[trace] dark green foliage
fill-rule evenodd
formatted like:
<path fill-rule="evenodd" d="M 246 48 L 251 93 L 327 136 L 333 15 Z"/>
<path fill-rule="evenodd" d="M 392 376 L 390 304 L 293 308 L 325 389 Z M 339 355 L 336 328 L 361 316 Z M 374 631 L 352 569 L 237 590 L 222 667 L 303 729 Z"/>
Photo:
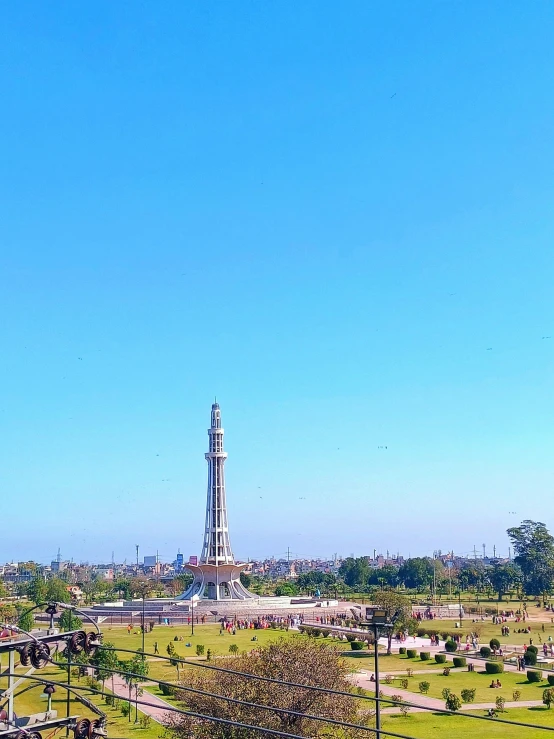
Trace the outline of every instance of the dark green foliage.
<path fill-rule="evenodd" d="M 525 664 L 531 666 L 535 666 L 537 663 L 537 654 L 534 652 L 527 650 L 524 655 L 524 660 Z"/>
<path fill-rule="evenodd" d="M 550 686 L 554 686 L 554 675 L 550 674 L 547 676 L 547 680 Z"/>
<path fill-rule="evenodd" d="M 427 694 L 430 688 L 430 683 L 426 681 L 421 681 L 418 686 L 421 693 L 423 694 Z"/>
<path fill-rule="evenodd" d="M 527 670 L 527 678 L 529 682 L 541 682 L 542 680 L 542 671 L 538 670 Z"/>
<path fill-rule="evenodd" d="M 515 564 L 521 569 L 524 592 L 529 595 L 539 595 L 551 591 L 554 583 L 554 538 L 549 532 L 544 523 L 526 520 L 518 527 L 509 528 L 507 532 L 516 553 Z"/>
<path fill-rule="evenodd" d="M 504 672 L 504 664 L 501 662 L 486 662 L 485 665 L 486 672 L 489 674 L 499 674 Z"/>
<path fill-rule="evenodd" d="M 480 655 L 485 658 L 489 658 L 491 655 L 491 651 L 490 647 L 484 646 L 483 645 L 480 649 Z"/>
<path fill-rule="evenodd" d="M 61 614 L 58 621 L 58 625 L 60 630 L 64 631 L 77 630 L 83 628 L 83 621 L 74 613 L 68 609 L 64 609 Z"/>
<path fill-rule="evenodd" d="M 417 650 L 415 649 L 407 649 L 407 657 L 409 658 L 413 658 L 417 657 Z"/>
<path fill-rule="evenodd" d="M 458 656 L 454 656 L 453 659 L 453 666 L 456 668 L 461 667 L 465 667 L 467 663 L 465 657 Z"/>
<path fill-rule="evenodd" d="M 489 643 L 490 647 L 492 650 L 496 649 L 496 650 L 500 649 L 500 643 L 498 639 L 494 638 L 492 639 L 491 639 Z"/>
<path fill-rule="evenodd" d="M 447 655 L 438 653 L 436 654 L 435 655 L 435 662 L 438 664 L 442 664 L 446 663 L 446 656 Z"/>
<path fill-rule="evenodd" d="M 363 649 L 364 645 L 364 643 L 360 641 L 352 641 L 351 643 L 350 641 L 351 650 L 355 651 L 359 651 Z"/>
<path fill-rule="evenodd" d="M 463 701 L 467 703 L 473 702 L 475 699 L 476 691 L 475 687 L 470 689 L 463 689 L 461 692 L 461 696 Z"/>
<path fill-rule="evenodd" d="M 321 635 L 321 631 L 320 629 L 316 627 L 317 628 L 312 628 L 311 636 L 318 637 Z"/>
<path fill-rule="evenodd" d="M 456 642 L 452 640 L 446 641 L 445 648 L 446 651 L 451 653 L 457 651 L 458 646 Z"/>
<path fill-rule="evenodd" d="M 529 645 L 526 651 L 529 652 L 533 652 L 536 654 L 538 654 L 538 648 L 534 645 Z"/>
<path fill-rule="evenodd" d="M 401 655 L 405 655 L 406 653 L 406 647 L 400 647 L 399 650 L 399 654 Z"/>
<path fill-rule="evenodd" d="M 430 660 L 430 652 L 422 652 L 424 651 L 420 652 L 420 658 L 422 661 L 426 661 Z"/>
<path fill-rule="evenodd" d="M 330 630 L 326 629 L 321 629 L 321 635 L 325 638 L 329 637 L 330 634 Z"/>
<path fill-rule="evenodd" d="M 174 696 L 176 691 L 175 688 L 166 684 L 162 683 L 160 686 L 161 693 L 165 696 Z"/>

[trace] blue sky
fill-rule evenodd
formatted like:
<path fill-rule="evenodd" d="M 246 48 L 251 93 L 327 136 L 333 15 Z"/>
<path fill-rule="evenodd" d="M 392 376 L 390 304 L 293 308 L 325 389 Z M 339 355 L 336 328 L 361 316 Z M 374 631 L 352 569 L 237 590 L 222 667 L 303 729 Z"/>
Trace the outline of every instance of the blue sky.
<path fill-rule="evenodd" d="M 98 1 L 86 3 L 13 3 L 2 10 L 1 38 L 0 303 L 0 488 L 8 520 L 0 539 L 0 560 L 62 556 L 83 560 L 134 559 L 134 545 L 170 560 L 179 548 L 187 555 L 200 552 L 205 504 L 207 429 L 211 401 L 217 394 L 226 430 L 228 500 L 233 548 L 240 558 L 285 553 L 305 556 L 395 551 L 413 555 L 451 549 L 462 554 L 483 543 L 507 553 L 506 528 L 529 516 L 554 527 L 552 516 L 554 320 L 553 293 L 554 106 L 552 92 L 554 5 L 544 2 L 345 2 L 138 3 Z"/>

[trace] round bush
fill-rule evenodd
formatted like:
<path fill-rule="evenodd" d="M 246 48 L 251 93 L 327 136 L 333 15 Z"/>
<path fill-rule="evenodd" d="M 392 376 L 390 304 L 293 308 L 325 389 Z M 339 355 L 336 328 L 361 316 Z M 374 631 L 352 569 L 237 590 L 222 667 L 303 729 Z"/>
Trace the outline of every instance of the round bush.
<path fill-rule="evenodd" d="M 529 682 L 541 682 L 542 680 L 542 671 L 538 670 L 527 670 L 527 678 Z"/>
<path fill-rule="evenodd" d="M 356 635 L 354 634 L 349 634 L 351 633 L 345 635 L 348 642 L 351 642 L 356 641 Z"/>
<path fill-rule="evenodd" d="M 547 680 L 550 686 L 554 686 L 554 675 L 549 674 L 547 677 Z"/>
<path fill-rule="evenodd" d="M 491 655 L 491 650 L 490 648 L 486 646 L 482 646 L 480 649 L 480 655 L 485 658 L 489 658 Z"/>
<path fill-rule="evenodd" d="M 358 651 L 362 650 L 364 646 L 364 643 L 360 641 L 352 641 L 351 643 L 350 641 L 351 650 Z"/>
<path fill-rule="evenodd" d="M 444 664 L 446 661 L 446 655 L 442 654 L 435 654 L 435 662 L 438 664 Z"/>
<path fill-rule="evenodd" d="M 417 657 L 417 650 L 415 649 L 407 649 L 407 657 L 409 658 L 413 658 Z"/>
<path fill-rule="evenodd" d="M 312 636 L 317 637 L 319 637 L 321 633 L 321 630 L 318 628 L 312 628 Z"/>
<path fill-rule="evenodd" d="M 399 650 L 399 654 L 401 655 L 405 655 L 406 653 L 406 647 L 400 647 Z"/>
<path fill-rule="evenodd" d="M 533 652 L 536 654 L 538 654 L 538 648 L 534 645 L 529 645 L 527 648 L 526 652 Z"/>
<path fill-rule="evenodd" d="M 500 649 L 500 643 L 498 639 L 494 638 L 492 639 L 491 639 L 489 643 L 490 647 L 492 650 L 496 649 L 496 650 Z"/>
<path fill-rule="evenodd" d="M 416 634 L 417 632 L 417 636 L 421 638 L 425 636 L 426 632 L 426 629 L 424 628 L 418 628 Z"/>
<path fill-rule="evenodd" d="M 537 654 L 534 652 L 530 652 L 528 649 L 525 653 L 524 657 L 524 661 L 526 665 L 535 666 L 537 662 Z"/>
<path fill-rule="evenodd" d="M 451 653 L 457 651 L 458 646 L 456 642 L 452 640 L 450 640 L 445 642 L 445 649 L 446 651 Z"/>
<path fill-rule="evenodd" d="M 420 652 L 420 658 L 422 661 L 426 661 L 430 660 L 430 652 L 422 652 L 424 651 Z"/>
<path fill-rule="evenodd" d="M 485 662 L 485 669 L 488 674 L 499 674 L 504 672 L 504 664 L 501 662 Z"/>
<path fill-rule="evenodd" d="M 465 657 L 455 656 L 453 658 L 453 666 L 456 667 L 465 667 L 467 663 Z"/>

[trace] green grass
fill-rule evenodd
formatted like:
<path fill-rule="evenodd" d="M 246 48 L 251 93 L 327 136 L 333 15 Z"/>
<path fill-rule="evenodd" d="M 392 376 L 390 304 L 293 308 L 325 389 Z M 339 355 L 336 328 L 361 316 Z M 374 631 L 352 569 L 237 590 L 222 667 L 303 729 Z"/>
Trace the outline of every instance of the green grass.
<path fill-rule="evenodd" d="M 480 646 L 489 644 L 490 639 L 496 638 L 503 644 L 511 644 L 518 645 L 529 644 L 529 639 L 533 638 L 533 643 L 540 648 L 539 635 L 544 643 L 550 634 L 554 638 L 554 625 L 549 618 L 541 622 L 516 623 L 512 620 L 508 622 L 511 632 L 509 636 L 505 637 L 501 634 L 502 625 L 493 624 L 490 620 L 483 622 L 479 620 L 474 622 L 469 618 L 463 618 L 461 629 L 454 629 L 455 620 L 441 620 L 437 619 L 421 621 L 419 627 L 441 632 L 446 632 L 460 635 L 464 645 L 466 635 L 476 630 L 479 634 Z M 531 627 L 531 634 L 516 634 L 518 628 L 523 628 L 527 626 Z M 544 622 L 545 631 L 543 632 L 541 627 Z"/>
<path fill-rule="evenodd" d="M 405 734 L 416 739 L 466 739 L 471 736 L 477 739 L 546 739 L 552 734 L 543 730 L 509 725 L 493 721 L 487 722 L 466 718 L 462 715 L 447 715 L 427 712 L 425 713 L 413 713 L 404 718 L 400 714 L 384 715 L 382 725 L 385 730 Z M 554 712 L 545 708 L 538 708 L 524 709 L 509 709 L 500 716 L 510 721 L 530 723 L 554 728 Z M 484 711 L 478 714 L 485 715 Z"/>
<path fill-rule="evenodd" d="M 520 700 L 542 700 L 542 691 L 549 686 L 546 680 L 541 683 L 528 683 L 525 673 L 509 672 L 497 675 L 489 675 L 484 672 L 478 672 L 456 671 L 447 676 L 441 674 L 431 675 L 424 679 L 431 684 L 427 696 L 442 699 L 442 689 L 448 688 L 454 693 L 460 696 L 463 688 L 476 688 L 475 703 L 494 703 L 498 695 L 504 697 L 506 701 L 511 701 L 513 691 L 518 689 L 521 693 Z M 419 694 L 418 685 L 422 678 L 416 675 L 409 679 L 408 689 Z M 502 685 L 502 689 L 493 689 L 489 687 L 493 679 L 499 679 Z M 554 725 L 554 714 L 552 714 L 553 723 Z"/>

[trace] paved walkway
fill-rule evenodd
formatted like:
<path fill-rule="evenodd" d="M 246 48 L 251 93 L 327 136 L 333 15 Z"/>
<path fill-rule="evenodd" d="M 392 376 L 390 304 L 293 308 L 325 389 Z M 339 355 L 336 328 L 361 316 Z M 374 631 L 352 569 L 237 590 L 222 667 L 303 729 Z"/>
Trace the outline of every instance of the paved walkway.
<path fill-rule="evenodd" d="M 163 725 L 167 722 L 168 713 L 173 707 L 168 703 L 159 697 L 148 692 L 144 692 L 143 696 L 138 700 L 145 700 L 153 706 L 146 706 L 139 704 L 139 710 L 150 717 L 157 722 Z M 116 695 L 125 700 L 129 701 L 129 690 L 127 685 L 123 679 L 119 675 L 114 675 L 114 691 Z M 156 683 L 145 683 L 142 685 L 155 687 Z M 111 688 L 111 679 L 108 684 Z M 133 689 L 132 695 L 135 693 Z"/>

